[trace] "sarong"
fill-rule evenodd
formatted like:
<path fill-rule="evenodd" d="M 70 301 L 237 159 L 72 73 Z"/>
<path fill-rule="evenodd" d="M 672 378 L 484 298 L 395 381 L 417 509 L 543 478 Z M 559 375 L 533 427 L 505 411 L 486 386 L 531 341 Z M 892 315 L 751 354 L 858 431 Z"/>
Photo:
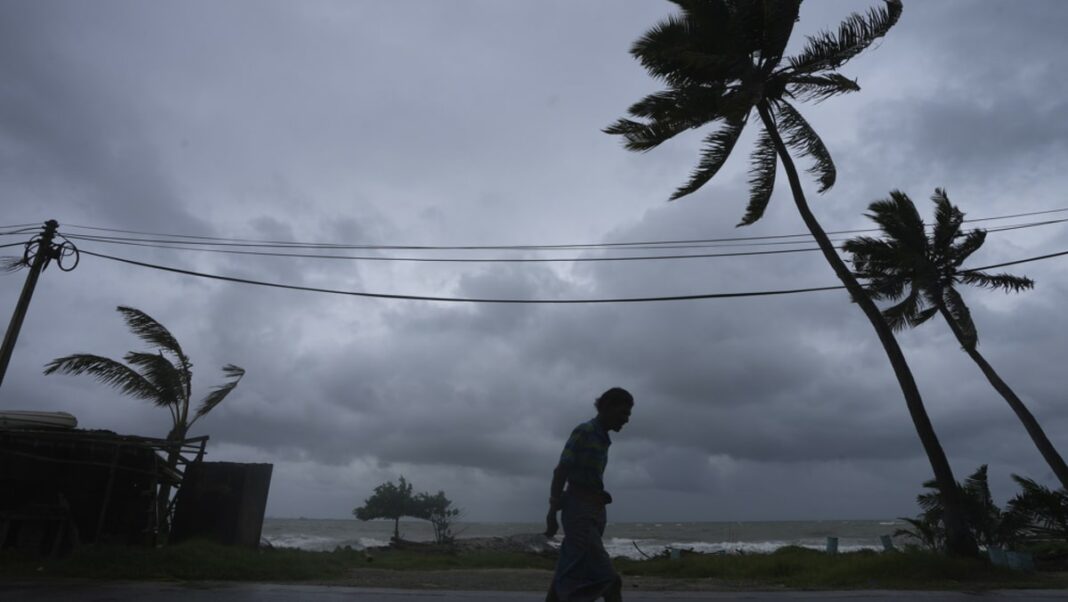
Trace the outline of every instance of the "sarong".
<path fill-rule="evenodd" d="M 602 538 L 606 523 L 606 512 L 604 504 L 590 499 L 586 496 L 578 496 L 565 493 L 562 500 L 562 514 L 561 519 L 564 535 L 553 581 L 556 594 L 561 602 L 591 602 L 601 597 L 620 578 L 611 565 L 611 560 L 603 545 Z"/>

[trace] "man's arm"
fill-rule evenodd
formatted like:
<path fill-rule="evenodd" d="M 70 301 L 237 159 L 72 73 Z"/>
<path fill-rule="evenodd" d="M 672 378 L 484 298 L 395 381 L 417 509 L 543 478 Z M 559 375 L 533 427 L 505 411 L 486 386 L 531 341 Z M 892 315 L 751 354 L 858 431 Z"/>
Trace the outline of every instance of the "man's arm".
<path fill-rule="evenodd" d="M 560 463 L 554 470 L 550 489 L 549 510 L 546 520 L 547 527 L 544 535 L 549 538 L 554 537 L 559 528 L 556 513 L 560 508 L 564 485 L 566 481 L 567 471 L 563 463 Z"/>

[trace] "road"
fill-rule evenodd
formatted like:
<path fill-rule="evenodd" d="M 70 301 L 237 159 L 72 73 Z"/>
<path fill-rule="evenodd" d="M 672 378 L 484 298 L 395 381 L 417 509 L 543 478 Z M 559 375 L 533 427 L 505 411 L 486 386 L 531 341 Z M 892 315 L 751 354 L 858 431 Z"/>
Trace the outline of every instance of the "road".
<path fill-rule="evenodd" d="M 197 584 L 64 582 L 60 584 L 38 583 L 0 583 L 0 600 L 15 602 L 137 602 L 149 600 L 156 602 L 259 602 L 305 601 L 320 602 L 484 602 L 492 600 L 504 602 L 541 602 L 545 594 L 530 592 L 517 592 L 372 589 L 347 587 L 257 584 Z M 625 592 L 627 602 L 676 601 L 680 602 L 723 601 L 755 601 L 828 600 L 832 602 L 864 602 L 898 600 L 917 600 L 923 602 L 1029 601 L 1068 600 L 1068 590 L 1016 590 L 981 592 L 871 591 L 720 592 Z"/>

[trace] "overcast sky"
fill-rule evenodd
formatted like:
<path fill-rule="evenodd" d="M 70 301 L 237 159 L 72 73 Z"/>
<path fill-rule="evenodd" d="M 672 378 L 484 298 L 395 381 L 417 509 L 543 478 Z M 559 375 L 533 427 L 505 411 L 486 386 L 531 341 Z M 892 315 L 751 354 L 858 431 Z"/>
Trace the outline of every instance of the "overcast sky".
<path fill-rule="evenodd" d="M 211 1 L 157 2 L 0 0 L 0 226 L 58 220 L 64 234 L 87 234 L 86 226 L 204 236 L 385 245 L 500 245 L 585 243 L 794 234 L 805 231 L 782 179 L 764 220 L 736 230 L 746 202 L 747 150 L 740 150 L 709 186 L 677 203 L 665 201 L 696 164 L 701 133 L 682 136 L 647 154 L 632 154 L 600 130 L 658 85 L 628 53 L 631 42 L 674 7 L 657 1 Z M 77 415 L 80 426 L 148 436 L 166 435 L 169 414 L 82 376 L 43 376 L 48 360 L 77 351 L 117 357 L 142 345 L 124 326 L 115 306 L 134 305 L 168 326 L 194 361 L 197 398 L 223 380 L 219 367 L 232 362 L 248 370 L 238 389 L 190 433 L 210 435 L 209 460 L 273 463 L 269 516 L 346 517 L 380 483 L 404 475 L 419 490 L 444 491 L 473 520 L 542 520 L 552 469 L 571 427 L 593 416 L 593 399 L 609 386 L 626 386 L 637 398 L 631 424 L 614 436 L 605 484 L 614 495 L 612 521 L 882 518 L 916 514 L 914 498 L 931 472 L 885 356 L 868 322 L 842 291 L 740 299 L 605 305 L 466 305 L 347 297 L 211 281 L 84 256 L 76 271 L 43 273 L 0 394 L 0 409 L 63 410 Z M 806 180 L 811 205 L 827 230 L 869 228 L 865 207 L 895 188 L 909 193 L 929 220 L 932 190 L 939 185 L 972 218 L 1067 207 L 1068 4 L 1060 0 L 907 2 L 900 22 L 883 41 L 844 67 L 863 91 L 803 108 L 837 161 L 839 183 L 823 196 Z M 83 241 L 80 248 L 169 266 L 281 283 L 360 291 L 455 297 L 596 298 L 768 290 L 839 284 L 819 253 L 659 261 L 462 264 L 296 259 L 172 251 Z M 1012 495 L 1011 472 L 1055 482 L 1018 420 L 957 345 L 943 321 L 900 336 L 938 434 L 959 480 L 985 462 L 999 503 Z M 1017 295 L 965 289 L 987 358 L 1028 404 L 1062 453 L 1068 453 L 1068 401 L 1065 397 L 1065 258 L 1010 268 L 1035 279 L 1036 290 Z M 1068 229 L 1051 225 L 993 234 L 968 265 L 976 266 L 1068 250 Z M 811 0 L 804 5 L 791 50 L 812 34 L 875 2 Z M 26 273 L 0 275 L 0 321 L 14 307 Z M 511 253 L 509 257 L 576 257 L 571 252 Z"/>

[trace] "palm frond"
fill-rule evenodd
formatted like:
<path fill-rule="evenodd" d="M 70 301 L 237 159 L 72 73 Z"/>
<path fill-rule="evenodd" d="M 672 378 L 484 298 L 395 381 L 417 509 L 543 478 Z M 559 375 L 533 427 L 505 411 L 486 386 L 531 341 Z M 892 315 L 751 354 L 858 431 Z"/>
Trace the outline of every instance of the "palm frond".
<path fill-rule="evenodd" d="M 145 313 L 135 308 L 121 306 L 116 309 L 122 314 L 125 321 L 130 330 L 144 341 L 169 353 L 178 362 L 177 368 L 184 373 L 187 380 L 191 377 L 191 370 L 192 364 L 173 335 L 161 324 Z"/>
<path fill-rule="evenodd" d="M 934 248 L 942 252 L 948 250 L 953 241 L 960 236 L 960 228 L 963 222 L 964 216 L 963 212 L 949 201 L 944 189 L 937 187 L 931 199 L 935 204 L 935 222 L 933 236 Z"/>
<path fill-rule="evenodd" d="M 243 377 L 245 373 L 244 369 L 232 364 L 228 364 L 223 369 L 224 374 L 231 379 L 230 382 L 225 383 L 214 388 L 214 390 L 206 396 L 196 411 L 194 419 L 190 423 L 190 425 L 198 419 L 208 413 L 228 396 L 238 384 Z"/>
<path fill-rule="evenodd" d="M 761 6 L 762 12 L 761 51 L 760 62 L 763 70 L 768 74 L 780 62 L 798 17 L 801 0 L 763 0 Z"/>
<path fill-rule="evenodd" d="M 966 498 L 971 498 L 985 506 L 993 503 L 988 484 L 988 466 L 984 464 L 979 467 L 976 472 L 966 478 L 962 490 Z"/>
<path fill-rule="evenodd" d="M 892 330 L 897 331 L 905 330 L 913 325 L 914 318 L 920 311 L 921 297 L 917 288 L 913 287 L 910 292 L 902 301 L 887 308 L 881 311 L 885 320 Z"/>
<path fill-rule="evenodd" d="M 628 108 L 628 113 L 634 117 L 656 120 L 667 120 L 688 123 L 692 126 L 701 125 L 714 118 L 717 113 L 716 109 L 727 89 L 723 84 L 713 86 L 689 86 L 674 88 L 651 94 Z"/>
<path fill-rule="evenodd" d="M 1022 519 L 1028 529 L 1042 536 L 1052 536 L 1068 540 L 1068 496 L 1064 489 L 1052 490 L 1030 479 L 1013 474 L 1012 478 L 1021 488 L 1021 492 L 1009 502 L 1010 512 Z"/>
<path fill-rule="evenodd" d="M 1015 276 L 1010 274 L 988 274 L 978 271 L 968 271 L 960 273 L 959 280 L 961 283 L 988 288 L 995 290 L 999 289 L 1009 292 L 1017 293 L 1034 287 L 1034 282 L 1031 278 Z"/>
<path fill-rule="evenodd" d="M 670 200 L 676 200 L 696 191 L 715 175 L 727 160 L 745 126 L 747 119 L 728 121 L 718 130 L 711 133 L 705 138 L 700 160 L 687 183 L 678 189 L 671 195 Z"/>
<path fill-rule="evenodd" d="M 736 107 L 736 99 L 722 86 L 688 86 L 680 88 L 674 88 L 651 94 L 629 107 L 628 112 L 631 116 L 645 120 L 644 122 L 624 118 L 605 128 L 604 133 L 623 136 L 627 150 L 642 152 L 648 151 L 684 131 L 701 126 L 721 118 Z"/>
<path fill-rule="evenodd" d="M 947 259 L 953 268 L 961 266 L 966 259 L 983 245 L 987 234 L 985 230 L 976 229 L 969 232 L 964 236 L 962 241 L 956 245 L 952 245 L 947 249 L 944 247 L 937 247 L 938 249 L 947 250 Z"/>
<path fill-rule="evenodd" d="M 725 3 L 713 1 L 700 6 L 695 3 L 683 7 L 682 15 L 672 15 L 656 24 L 642 35 L 632 46 L 630 52 L 652 76 L 663 80 L 674 86 L 714 80 L 726 81 L 739 79 L 747 67 L 751 68 L 747 53 L 742 48 L 732 47 L 728 40 L 737 36 L 731 32 L 733 22 Z"/>
<path fill-rule="evenodd" d="M 834 70 L 864 50 L 880 37 L 884 36 L 899 19 L 902 9 L 901 0 L 885 0 L 882 7 L 872 8 L 865 14 L 853 13 L 839 25 L 837 33 L 823 31 L 814 36 L 810 36 L 804 49 L 798 56 L 789 59 L 790 68 L 797 74 L 813 73 L 824 70 Z"/>
<path fill-rule="evenodd" d="M 963 340 L 961 342 L 966 349 L 972 348 L 978 344 L 978 338 L 977 331 L 971 316 L 970 311 L 960 294 L 952 287 L 945 287 L 942 291 L 942 295 L 943 303 L 947 311 L 959 329 Z"/>
<path fill-rule="evenodd" d="M 749 225 L 756 222 L 762 217 L 770 199 L 774 188 L 777 168 L 777 153 L 773 142 L 766 129 L 761 132 L 751 157 L 749 175 L 750 197 L 746 212 L 738 226 Z"/>
<path fill-rule="evenodd" d="M 924 257 L 928 251 L 928 243 L 925 224 L 914 204 L 906 193 L 897 190 L 892 190 L 889 198 L 874 202 L 869 205 L 869 213 L 865 214 L 876 223 L 887 238 L 893 241 L 897 247 L 912 254 L 914 258 Z"/>
<path fill-rule="evenodd" d="M 789 78 L 786 84 L 786 90 L 795 97 L 804 101 L 820 102 L 834 96 L 859 91 L 860 87 L 857 82 L 837 73 L 832 73 L 817 75 L 804 75 Z"/>
<path fill-rule="evenodd" d="M 871 279 L 886 275 L 888 271 L 897 269 L 895 260 L 897 253 L 896 247 L 889 241 L 868 236 L 859 236 L 848 240 L 843 245 L 843 250 L 851 255 L 851 260 L 854 266 L 854 270 L 859 278 Z"/>
<path fill-rule="evenodd" d="M 44 371 L 46 375 L 57 373 L 64 374 L 90 374 L 102 383 L 117 388 L 123 393 L 136 398 L 155 400 L 159 399 L 159 392 L 157 388 L 140 374 L 126 365 L 109 358 L 88 354 L 73 354 L 52 360 L 47 364 Z"/>
<path fill-rule="evenodd" d="M 815 163 L 807 170 L 816 176 L 820 184 L 818 191 L 823 193 L 834 185 L 836 178 L 836 169 L 829 153 L 821 139 L 802 116 L 787 102 L 781 100 L 775 103 L 777 122 L 785 135 L 784 140 L 787 145 L 800 155 L 812 158 Z"/>
<path fill-rule="evenodd" d="M 183 379 L 180 369 L 175 367 L 161 352 L 155 353 L 134 352 L 130 351 L 123 357 L 130 365 L 138 368 L 142 376 L 149 382 L 153 384 L 158 393 L 156 404 L 160 406 L 179 405 L 186 398 L 187 384 Z"/>
<path fill-rule="evenodd" d="M 680 133 L 691 127 L 688 123 L 673 121 L 655 121 L 644 123 L 622 118 L 611 125 L 601 130 L 607 134 L 624 136 L 624 147 L 631 151 L 646 152 L 656 147 Z"/>

